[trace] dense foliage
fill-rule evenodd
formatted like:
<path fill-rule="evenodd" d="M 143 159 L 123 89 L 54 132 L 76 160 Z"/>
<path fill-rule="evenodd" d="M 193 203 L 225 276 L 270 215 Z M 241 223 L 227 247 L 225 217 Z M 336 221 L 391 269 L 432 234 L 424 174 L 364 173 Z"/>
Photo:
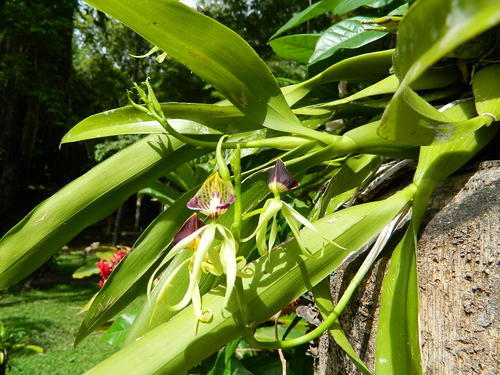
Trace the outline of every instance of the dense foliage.
<path fill-rule="evenodd" d="M 87 2 L 128 26 L 169 58 L 183 65 L 215 88 L 225 99 L 214 104 L 175 102 L 174 85 L 162 92 L 163 83 L 151 77 L 128 92 L 129 105 L 90 116 L 73 127 L 61 140 L 66 143 L 119 135 L 149 134 L 107 159 L 42 203 L 0 240 L 0 288 L 7 288 L 31 273 L 82 229 L 109 214 L 130 196 L 145 188 L 163 191 L 167 207 L 144 232 L 129 253 L 113 263 L 100 290 L 90 302 L 78 334 L 77 343 L 118 314 L 144 292 L 148 299 L 128 330 L 122 349 L 87 373 L 176 374 L 192 371 L 215 374 L 255 371 L 250 361 L 233 356 L 239 345 L 264 350 L 298 350 L 328 330 L 361 372 L 381 374 L 421 374 L 418 314 L 417 256 L 416 239 L 429 197 L 436 186 L 479 152 L 495 135 L 500 106 L 497 25 L 500 21 L 500 1 L 480 0 L 421 0 L 412 5 L 393 0 L 321 1 L 296 14 L 274 34 L 270 44 L 278 54 L 310 65 L 311 78 L 280 88 L 269 67 L 240 36 L 213 19 L 174 0 L 91 0 Z M 381 291 L 375 364 L 363 364 L 336 321 L 373 263 L 398 228 L 405 232 L 394 248 Z M 416 159 L 418 164 L 412 182 L 379 200 L 363 203 L 356 199 L 376 179 L 383 179 L 387 172 L 381 165 L 392 159 Z M 357 255 L 364 260 L 335 307 L 328 295 L 328 275 Z M 280 315 L 308 303 L 297 299 L 309 290 L 321 314 L 312 328 Z M 328 11 L 334 24 L 326 30 L 300 34 L 280 35 Z M 310 365 L 293 361 L 289 371 L 305 374 Z M 131 48 L 120 42 L 123 29 L 116 27 L 117 52 Z M 147 75 L 154 59 L 142 63 Z M 224 346 L 212 361 L 201 362 Z M 274 316 L 272 334 L 266 322 Z M 144 72 L 136 72 L 132 79 L 144 78 Z M 94 51 L 104 52 L 96 39 Z M 466 47 L 472 41 L 483 48 Z M 394 42 L 395 49 L 380 49 Z M 252 14 L 245 8 L 240 15 Z M 248 34 L 253 41 L 261 37 Z"/>

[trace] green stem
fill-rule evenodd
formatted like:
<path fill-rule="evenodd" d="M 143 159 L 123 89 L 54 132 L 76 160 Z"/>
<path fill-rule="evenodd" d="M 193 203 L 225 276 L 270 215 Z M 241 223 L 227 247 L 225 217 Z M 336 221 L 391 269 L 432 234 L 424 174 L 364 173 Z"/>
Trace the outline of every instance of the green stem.
<path fill-rule="evenodd" d="M 244 290 L 241 278 L 236 278 L 235 284 L 235 288 L 237 300 L 239 311 L 238 315 L 240 319 L 239 319 L 237 323 L 240 327 L 246 340 L 251 346 L 256 347 L 258 344 L 254 336 L 254 332 L 248 325 L 248 311 L 247 306 L 244 295 Z"/>
<path fill-rule="evenodd" d="M 314 142 L 314 140 L 293 136 L 282 136 L 284 137 L 279 137 L 256 140 L 244 142 L 224 142 L 221 146 L 222 149 L 236 149 L 238 146 L 242 148 L 250 148 L 273 147 L 279 149 L 291 149 L 304 144 Z M 154 119 L 159 122 L 162 127 L 171 135 L 184 143 L 197 147 L 216 149 L 219 142 L 201 140 L 190 137 L 178 132 L 170 125 L 168 121 L 157 114 L 150 111 L 146 113 Z"/>
<path fill-rule="evenodd" d="M 279 349 L 289 348 L 302 345 L 321 336 L 326 331 L 330 329 L 347 305 L 355 291 L 389 239 L 396 226 L 404 216 L 407 210 L 403 210 L 403 212 L 394 219 L 389 225 L 384 228 L 376 242 L 349 284 L 339 301 L 330 314 L 326 317 L 322 323 L 309 333 L 299 337 L 287 340 L 272 342 L 260 342 L 254 339 L 254 343 L 258 348 Z"/>
<path fill-rule="evenodd" d="M 242 220 L 246 220 L 256 215 L 258 215 L 265 211 L 265 209 L 264 208 L 260 208 L 255 210 L 254 210 L 250 212 L 243 216 Z"/>
<path fill-rule="evenodd" d="M 240 242 L 240 238 L 242 217 L 242 204 L 241 181 L 241 150 L 238 145 L 231 161 L 233 171 L 235 195 L 236 199 L 234 205 L 234 219 L 232 224 L 231 229 L 235 238 L 238 244 Z"/>

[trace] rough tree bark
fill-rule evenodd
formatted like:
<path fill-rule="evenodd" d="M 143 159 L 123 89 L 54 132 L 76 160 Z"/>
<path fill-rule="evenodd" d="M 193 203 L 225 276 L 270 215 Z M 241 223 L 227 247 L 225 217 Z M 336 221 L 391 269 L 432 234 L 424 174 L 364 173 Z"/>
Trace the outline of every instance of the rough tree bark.
<path fill-rule="evenodd" d="M 499 306 L 500 279 L 498 275 L 498 224 L 500 181 L 500 161 L 488 161 L 480 164 L 474 172 L 451 177 L 437 189 L 430 203 L 427 213 L 427 223 L 424 227 L 419 240 L 418 261 L 420 292 L 420 326 L 424 373 L 428 375 L 477 374 L 494 375 L 498 373 L 497 349 L 498 343 L 498 322 L 496 318 Z M 389 254 L 385 254 L 376 264 L 367 280 L 358 291 L 350 305 L 341 318 L 341 323 L 352 344 L 369 368 L 373 369 L 375 340 L 380 287 L 388 262 Z M 359 373 L 337 345 L 325 335 L 320 339 L 319 356 L 316 368 L 316 375 L 347 375 Z M 360 264 L 351 264 L 332 276 L 332 297 L 337 300 Z"/>

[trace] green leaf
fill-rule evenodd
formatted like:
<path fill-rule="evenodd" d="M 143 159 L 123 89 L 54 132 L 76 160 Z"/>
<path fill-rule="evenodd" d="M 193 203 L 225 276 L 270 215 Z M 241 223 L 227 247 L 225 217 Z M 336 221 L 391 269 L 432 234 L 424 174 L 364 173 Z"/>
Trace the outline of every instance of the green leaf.
<path fill-rule="evenodd" d="M 371 373 L 363 361 L 356 352 L 350 343 L 341 326 L 339 322 L 335 322 L 330 330 L 332 337 L 336 344 L 340 346 L 355 366 L 362 374 L 367 375 L 371 375 Z"/>
<path fill-rule="evenodd" d="M 396 158 L 416 158 L 416 154 L 417 150 L 415 148 L 408 146 L 404 146 L 399 143 L 387 140 L 378 136 L 377 131 L 379 122 L 376 121 L 371 123 L 355 128 L 345 133 L 344 137 L 351 139 L 356 145 L 355 152 L 362 154 L 373 154 Z"/>
<path fill-rule="evenodd" d="M 114 254 L 118 249 L 116 247 L 110 246 L 100 246 L 96 249 L 95 254 L 98 259 L 102 259 L 106 261 L 110 261 Z"/>
<path fill-rule="evenodd" d="M 422 374 L 420 351 L 418 323 L 418 287 L 416 263 L 416 239 L 412 222 L 405 235 L 394 251 L 386 274 L 383 281 L 382 286 L 376 344 L 376 354 L 375 373 L 382 375 L 398 375 L 402 374 L 415 375 Z"/>
<path fill-rule="evenodd" d="M 309 7 L 294 15 L 288 22 L 275 32 L 271 38 L 273 39 L 284 32 L 293 28 L 309 20 L 325 13 L 333 11 L 333 14 L 342 15 L 360 7 L 365 5 L 373 7 L 380 7 L 388 4 L 394 0 L 380 0 L 376 1 L 372 0 L 323 0 L 309 6 Z M 379 3 L 386 3 L 384 4 L 377 4 Z"/>
<path fill-rule="evenodd" d="M 196 157 L 203 155 L 206 151 L 182 145 L 179 141 L 164 135 L 158 135 L 145 138 L 117 153 L 65 187 L 43 202 L 0 239 L 0 290 L 18 282 L 40 266 L 71 239 L 84 228 L 109 215 L 126 199 L 140 189 L 170 170 Z"/>
<path fill-rule="evenodd" d="M 351 102 L 357 100 L 377 95 L 388 94 L 394 93 L 397 89 L 399 84 L 398 78 L 394 75 L 390 75 L 382 80 L 359 91 L 347 97 L 323 104 L 314 106 L 310 108 L 319 107 L 333 107 Z M 411 85 L 414 90 L 427 90 L 445 87 L 455 82 L 459 79 L 459 71 L 455 66 L 442 69 L 431 69 L 424 74 Z M 300 114 L 300 108 L 294 112 Z"/>
<path fill-rule="evenodd" d="M 230 133 L 259 129 L 261 125 L 244 116 L 235 106 L 222 106 L 210 104 L 176 103 L 162 103 L 161 107 L 173 128 L 181 133 L 192 134 L 212 134 L 217 132 Z M 140 134 L 165 133 L 165 129 L 157 122 L 141 111 L 131 106 L 126 106 L 90 116 L 80 122 L 67 132 L 63 138 L 61 144 L 96 138 L 127 134 Z"/>
<path fill-rule="evenodd" d="M 89 260 L 87 260 L 87 264 L 83 265 L 73 272 L 72 277 L 76 279 L 80 279 L 83 278 L 88 277 L 95 274 L 99 274 L 100 271 L 97 265 L 99 258 L 95 257 L 93 257 Z"/>
<path fill-rule="evenodd" d="M 454 136 L 455 129 L 450 118 L 438 111 L 411 89 L 408 87 L 401 91 L 401 86 L 391 100 L 383 115 L 378 132 L 382 137 L 411 145 L 427 145 L 432 143 L 436 140 L 438 142 L 445 142 Z"/>
<path fill-rule="evenodd" d="M 432 107 L 416 94 L 409 89 L 409 85 L 417 79 L 426 70 L 456 47 L 500 22 L 500 8 L 498 1 L 482 0 L 473 1 L 436 0 L 432 1 L 419 1 L 413 6 L 404 18 L 399 27 L 394 62 L 395 71 L 401 83 L 385 112 L 380 126 L 379 133 L 382 137 L 411 144 L 427 145 L 432 143 L 435 138 L 448 138 L 453 131 L 446 119 L 436 114 Z"/>
<path fill-rule="evenodd" d="M 376 8 L 380 8 L 385 6 L 388 5 L 394 1 L 395 0 L 372 0 L 365 4 L 365 5 L 369 7 Z"/>
<path fill-rule="evenodd" d="M 500 120 L 500 64 L 494 64 L 484 68 L 475 73 L 472 80 L 472 84 L 476 109 L 479 115 L 488 114 L 493 115 L 496 121 Z"/>
<path fill-rule="evenodd" d="M 254 272 L 252 277 L 243 280 L 246 303 L 252 307 L 249 311 L 250 322 L 261 322 L 327 276 L 352 252 L 360 248 L 384 227 L 403 208 L 414 193 L 414 188 L 409 188 L 382 202 L 375 202 L 352 207 L 338 212 L 315 223 L 316 227 L 323 235 L 349 249 L 344 251 L 331 244 L 325 244 L 321 237 L 314 232 L 307 229 L 302 230 L 304 239 L 315 256 L 305 257 L 298 255 L 300 251 L 296 241 L 289 241 L 273 252 L 270 257 L 261 258 L 249 265 Z M 177 314 L 167 322 L 150 331 L 139 340 L 132 343 L 121 350 L 89 371 L 88 375 L 116 373 L 138 375 L 155 373 L 172 374 L 183 373 L 226 343 L 242 335 L 236 320 L 238 309 L 234 299 L 231 300 L 227 311 L 223 310 L 224 288 L 220 287 L 203 296 L 203 307 L 212 311 L 213 315 L 211 322 L 195 324 L 196 318 L 191 305 Z M 134 366 L 139 360 L 141 367 Z"/>
<path fill-rule="evenodd" d="M 392 55 L 394 50 L 388 50 L 376 52 L 368 53 L 345 59 L 331 66 L 327 69 L 313 77 L 301 83 L 281 88 L 289 105 L 293 105 L 308 94 L 314 88 L 322 84 L 343 80 L 354 81 L 380 79 L 389 75 L 389 70 L 392 64 Z"/>
<path fill-rule="evenodd" d="M 346 19 L 339 22 L 328 28 L 317 42 L 315 50 L 308 63 L 312 64 L 329 57 L 339 50 L 345 48 L 354 49 L 362 46 L 381 38 L 387 34 L 386 32 L 372 31 L 365 30 L 361 21 L 373 19 L 373 17 L 366 17 L 359 16 L 347 19 Z"/>
<path fill-rule="evenodd" d="M 345 334 L 340 324 L 337 320 L 330 329 L 330 333 L 336 344 L 339 345 L 359 371 L 365 375 L 371 375 L 371 373 L 354 349 Z M 315 286 L 312 291 L 313 291 L 315 303 L 324 320 L 334 308 L 330 292 L 330 278 L 325 278 L 322 282 Z"/>
<path fill-rule="evenodd" d="M 398 76 L 402 81 L 402 86 L 407 86 L 425 71 L 429 67 L 461 44 L 500 22 L 500 7 L 497 0 L 430 0 L 423 0 L 415 4 L 409 11 L 401 23 L 398 32 L 396 50 L 394 57 L 394 67 Z"/>
<path fill-rule="evenodd" d="M 138 191 L 137 195 L 147 195 L 157 199 L 161 201 L 162 203 L 170 205 L 177 199 L 180 197 L 181 193 L 177 190 L 166 184 L 159 181 L 155 181 L 147 185 L 149 186 Z"/>
<path fill-rule="evenodd" d="M 419 191 L 415 200 L 413 210 L 413 220 L 416 226 L 418 226 L 424 214 L 427 202 L 435 186 L 457 170 L 473 157 L 473 156 L 493 139 L 497 131 L 497 127 L 484 127 L 479 130 L 468 132 L 454 138 L 449 142 L 442 144 L 421 147 L 417 169 L 414 176 L 414 183 L 418 186 Z M 445 111 L 446 115 L 454 121 L 463 121 L 470 117 L 475 113 L 474 100 L 466 100 L 453 103 Z"/>
<path fill-rule="evenodd" d="M 461 121 L 455 121 L 444 113 L 437 110 L 410 88 L 407 88 L 403 91 L 398 91 L 401 96 L 401 100 L 396 100 L 392 99 L 382 118 L 379 134 L 392 134 L 387 139 L 394 139 L 406 144 L 417 145 L 427 145 L 445 143 L 463 134 L 474 131 L 485 125 L 489 125 L 493 120 L 493 116 L 489 115 L 483 115 L 475 117 L 471 114 L 471 118 Z M 394 122 L 398 119 L 400 122 L 403 117 L 405 120 L 404 126 L 396 126 Z"/>
<path fill-rule="evenodd" d="M 276 340 L 275 330 L 274 326 L 266 326 L 257 328 L 255 332 L 255 338 L 259 341 L 268 342 L 272 342 Z M 308 327 L 306 321 L 302 319 L 298 324 L 289 331 L 286 337 L 290 339 L 302 336 L 306 333 Z M 288 327 L 278 323 L 278 337 L 281 338 L 286 333 Z"/>
<path fill-rule="evenodd" d="M 121 346 L 123 343 L 132 324 L 134 320 L 135 316 L 128 314 L 121 314 L 106 331 L 100 338 L 100 340 L 106 342 L 111 345 L 116 346 Z"/>
<path fill-rule="evenodd" d="M 122 22 L 215 87 L 242 112 L 262 126 L 276 130 L 306 136 L 323 141 L 329 136 L 304 127 L 291 111 L 267 65 L 261 60 L 253 49 L 236 33 L 211 18 L 204 15 L 176 0 L 130 0 L 126 2 L 119 0 L 88 0 L 88 3 Z"/>
<path fill-rule="evenodd" d="M 321 35 L 317 34 L 294 34 L 271 40 L 269 43 L 277 55 L 282 58 L 293 60 L 304 63 L 308 62 L 315 49 L 316 44 Z"/>
<path fill-rule="evenodd" d="M 24 345 L 24 348 L 35 352 L 39 354 L 40 354 L 44 353 L 44 349 L 41 346 L 28 344 L 29 345 Z"/>
<path fill-rule="evenodd" d="M 349 157 L 339 170 L 337 174 L 331 178 L 326 189 L 322 194 L 315 207 L 311 212 L 312 218 L 322 217 L 326 214 L 330 214 L 337 210 L 340 206 L 346 202 L 354 195 L 367 179 L 370 176 L 377 170 L 383 160 L 381 157 L 373 155 L 361 155 Z"/>
<path fill-rule="evenodd" d="M 337 2 L 338 4 L 334 10 L 335 14 L 342 15 L 363 6 L 377 7 L 381 7 L 387 5 L 394 0 L 366 0 L 342 0 Z"/>
<path fill-rule="evenodd" d="M 293 28 L 311 19 L 330 11 L 334 9 L 336 5 L 340 0 L 325 0 L 317 2 L 311 5 L 307 8 L 301 11 L 296 14 L 286 23 L 277 30 L 270 38 L 273 39 L 284 32 Z"/>

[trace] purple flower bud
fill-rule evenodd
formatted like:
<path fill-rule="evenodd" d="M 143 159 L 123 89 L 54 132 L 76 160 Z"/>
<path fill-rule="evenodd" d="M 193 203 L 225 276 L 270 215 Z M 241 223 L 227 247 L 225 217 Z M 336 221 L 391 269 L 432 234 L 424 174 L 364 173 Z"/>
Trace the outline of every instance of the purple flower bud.
<path fill-rule="evenodd" d="M 203 221 L 198 218 L 197 214 L 194 214 L 188 218 L 184 223 L 180 229 L 175 235 L 173 239 L 172 244 L 174 246 L 179 242 L 193 233 L 205 225 Z M 186 248 L 196 249 L 196 245 L 196 240 Z"/>
<path fill-rule="evenodd" d="M 197 211 L 212 218 L 216 218 L 225 213 L 231 204 L 234 203 L 235 199 L 234 191 L 231 185 L 220 177 L 219 173 L 215 173 L 206 180 L 192 199 L 187 203 L 187 207 L 192 210 Z"/>
<path fill-rule="evenodd" d="M 298 186 L 298 183 L 287 169 L 285 165 L 281 159 L 277 159 L 273 168 L 270 170 L 268 180 L 268 186 L 271 192 L 275 194 L 279 194 L 295 188 Z"/>

